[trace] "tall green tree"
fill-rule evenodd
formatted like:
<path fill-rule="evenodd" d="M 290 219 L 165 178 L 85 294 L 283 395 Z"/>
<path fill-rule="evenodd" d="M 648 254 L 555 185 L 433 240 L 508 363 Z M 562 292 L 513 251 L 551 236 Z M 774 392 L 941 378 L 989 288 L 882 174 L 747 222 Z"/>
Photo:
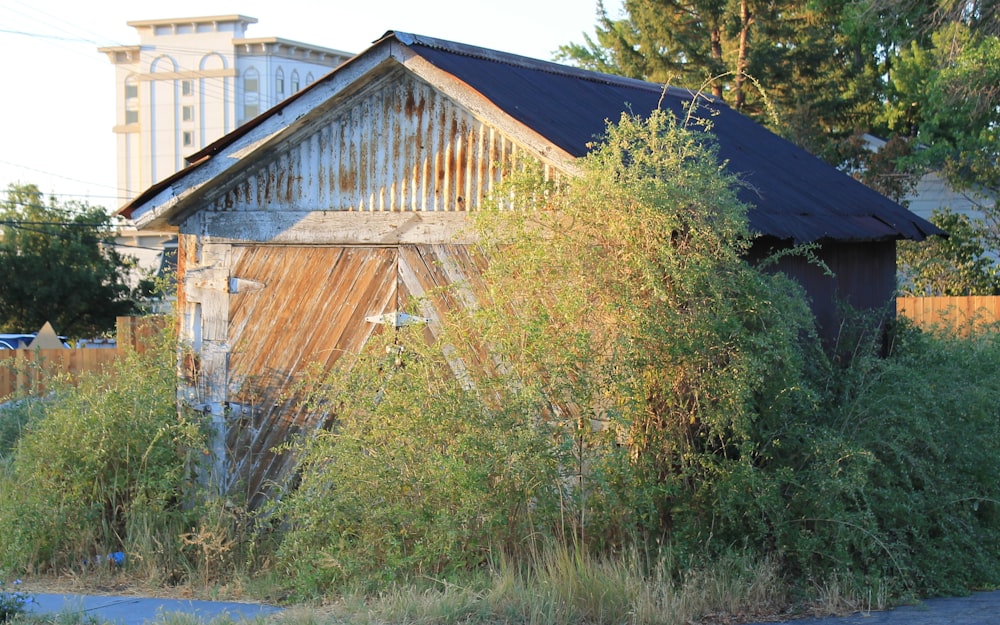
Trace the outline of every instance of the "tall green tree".
<path fill-rule="evenodd" d="M 971 2 L 962 5 L 966 10 L 960 13 L 942 6 L 930 16 L 937 22 L 927 38 L 916 38 L 897 54 L 882 120 L 890 134 L 906 138 L 912 149 L 890 163 L 894 171 L 939 172 L 952 190 L 974 201 L 979 210 L 971 215 L 955 214 L 945 206 L 931 218 L 950 233 L 950 239 L 918 247 L 911 244 L 900 246 L 900 266 L 905 285 L 920 295 L 980 295 L 1000 293 L 1000 268 L 995 255 L 1000 249 L 1000 71 L 1000 46 L 995 5 Z M 994 19 L 982 19 L 993 14 Z"/>
<path fill-rule="evenodd" d="M 931 219 L 953 230 L 951 240 L 900 246 L 900 265 L 907 288 L 925 295 L 1000 292 L 999 273 L 992 252 L 1000 251 L 1000 203 L 991 198 L 1000 197 L 1000 14 L 994 0 L 779 0 L 767 3 L 756 0 L 625 0 L 623 16 L 611 18 L 599 2 L 596 34 L 581 43 L 561 47 L 562 58 L 592 69 L 709 91 L 834 165 L 843 167 L 883 194 L 901 202 L 928 170 L 942 173 L 954 191 L 975 195 L 982 201 L 981 215 L 965 219 L 950 214 L 946 205 Z M 873 152 L 868 134 L 888 139 L 884 148 Z"/>
<path fill-rule="evenodd" d="M 920 148 L 913 156 L 922 165 L 942 171 L 957 189 L 981 188 L 995 193 L 1000 192 L 1000 88 L 1000 37 L 983 33 L 962 22 L 954 22 L 936 30 L 926 44 L 914 41 L 899 53 L 884 116 L 885 123 L 893 132 L 909 135 Z"/>
<path fill-rule="evenodd" d="M 825 135 L 847 136 L 872 115 L 882 73 L 878 65 L 878 42 L 861 38 L 855 30 L 839 27 L 848 2 L 844 0 L 809 2 L 801 0 L 625 0 L 625 16 L 613 19 L 599 3 L 596 36 L 561 47 L 559 57 L 588 68 L 707 91 L 743 112 L 771 125 L 776 117 L 782 125 L 779 131 L 816 152 L 825 147 Z"/>
<path fill-rule="evenodd" d="M 35 331 L 48 322 L 61 334 L 73 337 L 99 334 L 114 328 L 117 316 L 130 314 L 137 309 L 127 278 L 134 261 L 120 254 L 114 246 L 113 220 L 104 209 L 75 201 L 60 204 L 54 197 L 46 200 L 35 185 L 10 184 L 0 208 L 0 331 L 15 332 Z"/>
<path fill-rule="evenodd" d="M 920 142 L 937 150 L 942 141 L 965 158 L 995 139 L 998 93 L 996 40 L 1000 30 L 997 6 L 992 0 L 774 0 L 625 0 L 623 16 L 611 17 L 600 1 L 595 35 L 559 48 L 561 59 L 592 69 L 707 91 L 837 165 L 848 159 L 864 160 L 863 149 L 853 138 L 870 131 L 883 137 L 910 136 L 923 126 Z M 952 162 L 953 168 L 969 168 L 960 157 Z M 995 153 L 977 156 L 985 165 Z M 982 176 L 982 166 L 973 175 Z"/>

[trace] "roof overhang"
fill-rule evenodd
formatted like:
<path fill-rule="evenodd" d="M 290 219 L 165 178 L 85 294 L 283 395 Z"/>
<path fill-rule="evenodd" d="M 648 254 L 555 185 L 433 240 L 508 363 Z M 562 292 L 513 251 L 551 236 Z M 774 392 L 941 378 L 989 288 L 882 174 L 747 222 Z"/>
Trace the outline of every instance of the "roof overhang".
<path fill-rule="evenodd" d="M 544 163 L 569 174 L 575 174 L 578 169 L 575 157 L 515 119 L 461 80 L 438 68 L 410 49 L 396 33 L 390 32 L 366 51 L 350 59 L 326 76 L 188 158 L 189 166 L 153 185 L 119 210 L 118 214 L 131 220 L 138 229 L 173 231 L 186 219 L 223 191 L 227 181 L 233 180 L 258 158 L 262 158 L 288 137 L 323 116 L 338 103 L 400 66 L 425 81 L 487 124 L 491 125 Z"/>

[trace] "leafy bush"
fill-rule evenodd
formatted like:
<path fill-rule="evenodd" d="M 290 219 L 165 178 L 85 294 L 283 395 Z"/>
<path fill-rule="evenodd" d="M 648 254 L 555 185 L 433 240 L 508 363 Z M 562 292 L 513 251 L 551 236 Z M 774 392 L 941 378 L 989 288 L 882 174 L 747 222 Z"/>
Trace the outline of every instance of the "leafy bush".
<path fill-rule="evenodd" d="M 716 504 L 751 543 L 781 556 L 787 574 L 794 579 L 840 580 L 856 590 L 868 588 L 890 596 L 954 594 L 1000 582 L 1000 557 L 997 472 L 1000 447 L 1000 384 L 996 377 L 1000 363 L 1000 336 L 993 331 L 961 337 L 950 333 L 920 331 L 902 322 L 893 331 L 891 353 L 881 358 L 878 334 L 845 365 L 811 372 L 824 384 L 821 406 L 811 418 L 790 420 L 779 427 L 762 428 L 757 435 L 761 443 L 756 480 L 735 481 Z M 725 483 L 717 480 L 709 488 L 717 489 Z"/>
<path fill-rule="evenodd" d="M 581 426 L 579 435 L 586 438 L 586 500 L 575 498 L 588 509 L 573 515 L 590 525 L 578 532 L 617 550 L 638 540 L 653 554 L 665 547 L 685 553 L 680 564 L 705 556 L 707 548 L 724 551 L 741 544 L 753 522 L 765 533 L 771 521 L 761 517 L 761 506 L 769 500 L 780 511 L 780 490 L 765 469 L 770 440 L 761 434 L 814 417 L 821 395 L 810 379 L 809 368 L 822 370 L 824 359 L 804 295 L 795 282 L 750 265 L 744 258 L 751 240 L 746 207 L 735 197 L 739 181 L 720 171 L 712 137 L 703 132 L 694 116 L 685 125 L 662 112 L 642 121 L 625 115 L 585 160 L 583 175 L 561 186 L 537 181 L 515 196 L 535 199 L 523 213 L 498 212 L 487 215 L 483 236 L 491 261 L 487 276 L 490 298 L 475 318 L 489 346 L 500 351 L 522 379 L 541 380 L 542 395 L 606 424 L 605 433 L 596 436 Z"/>
<path fill-rule="evenodd" d="M 9 459 L 24 429 L 29 421 L 43 410 L 43 400 L 31 397 L 24 397 L 17 399 L 10 399 L 4 403 L 0 404 L 0 460 Z"/>
<path fill-rule="evenodd" d="M 330 586 L 364 586 L 421 575 L 443 577 L 476 569 L 485 563 L 491 548 L 515 547 L 532 534 L 533 524 L 548 525 L 554 499 L 558 499 L 558 453 L 544 429 L 532 422 L 540 410 L 530 395 L 503 394 L 503 402 L 492 400 L 496 387 L 464 388 L 439 350 L 430 349 L 418 331 L 375 337 L 361 356 L 342 359 L 316 398 L 332 410 L 330 426 L 299 446 L 301 483 L 276 509 L 288 527 L 278 552 L 280 566 L 289 572 L 300 593 L 318 592 Z"/>
<path fill-rule="evenodd" d="M 995 477 L 1000 474 L 1000 337 L 994 330 L 961 338 L 948 333 L 920 332 L 903 324 L 890 358 L 870 361 L 863 383 L 856 388 L 853 399 L 833 413 L 830 425 L 855 447 L 865 450 L 868 456 L 857 468 L 865 470 L 863 486 L 852 493 L 856 507 L 870 520 L 871 526 L 901 577 L 922 594 L 951 594 L 1000 581 L 1000 486 Z"/>
<path fill-rule="evenodd" d="M 187 526 L 196 509 L 192 481 L 194 462 L 205 445 L 198 423 L 179 416 L 174 403 L 176 383 L 173 350 L 166 339 L 162 349 L 143 353 L 130 352 L 105 373 L 85 375 L 73 386 L 53 382 L 38 415 L 28 422 L 0 481 L 0 533 L 5 537 L 0 549 L 0 562 L 10 570 L 43 570 L 79 567 L 97 556 L 117 551 L 142 555 L 149 566 L 159 558 L 154 550 L 176 543 L 180 528 Z"/>
<path fill-rule="evenodd" d="M 812 320 L 800 291 L 789 280 L 754 269 L 742 257 L 750 241 L 745 206 L 736 200 L 733 180 L 721 174 L 708 135 L 685 127 L 664 112 L 645 121 L 624 117 L 587 160 L 582 177 L 561 184 L 538 177 L 530 165 L 516 163 L 500 200 L 511 192 L 520 211 L 498 210 L 481 215 L 482 252 L 490 261 L 475 311 L 457 311 L 435 328 L 437 346 L 427 347 L 422 332 L 406 329 L 377 341 L 319 385 L 321 406 L 331 414 L 330 428 L 300 447 L 302 485 L 278 510 L 290 528 L 280 548 L 281 562 L 311 590 L 374 577 L 379 581 L 468 570 L 479 565 L 490 551 L 523 554 L 533 541 L 580 541 L 589 548 L 615 553 L 640 541 L 644 552 L 681 544 L 693 560 L 727 516 L 713 512 L 719 484 L 749 475 L 760 482 L 754 427 L 761 414 L 813 408 L 800 382 Z M 734 517 L 730 535 L 739 536 L 744 521 Z"/>

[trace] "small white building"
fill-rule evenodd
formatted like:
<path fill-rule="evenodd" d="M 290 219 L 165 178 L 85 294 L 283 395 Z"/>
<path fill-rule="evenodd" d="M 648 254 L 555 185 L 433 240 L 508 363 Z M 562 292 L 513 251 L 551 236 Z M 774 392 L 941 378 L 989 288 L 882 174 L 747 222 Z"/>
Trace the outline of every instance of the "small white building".
<path fill-rule="evenodd" d="M 984 209 L 993 206 L 998 199 L 986 191 L 978 192 L 971 190 L 956 190 L 939 171 L 928 171 L 922 175 L 912 188 L 900 200 L 910 211 L 926 220 L 930 220 L 935 211 L 946 210 L 967 216 L 971 220 L 983 219 Z M 873 152 L 877 152 L 886 146 L 886 140 L 866 133 L 864 139 L 866 147 Z"/>
<path fill-rule="evenodd" d="M 258 20 L 240 14 L 204 17 L 143 20 L 127 22 L 139 32 L 140 44 L 98 48 L 114 63 L 117 115 L 113 130 L 117 137 L 117 178 L 121 196 L 130 201 L 141 191 L 185 167 L 186 158 L 321 77 L 353 55 L 346 52 L 274 37 L 248 38 L 245 30 Z"/>

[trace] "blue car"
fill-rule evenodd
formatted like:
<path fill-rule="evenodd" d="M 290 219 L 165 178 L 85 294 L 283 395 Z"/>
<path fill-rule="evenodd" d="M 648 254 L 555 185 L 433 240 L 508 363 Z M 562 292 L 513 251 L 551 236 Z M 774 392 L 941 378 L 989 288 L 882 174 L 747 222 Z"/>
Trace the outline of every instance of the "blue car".
<path fill-rule="evenodd" d="M 18 349 L 27 348 L 36 335 L 34 333 L 30 334 L 0 334 L 0 349 Z"/>

